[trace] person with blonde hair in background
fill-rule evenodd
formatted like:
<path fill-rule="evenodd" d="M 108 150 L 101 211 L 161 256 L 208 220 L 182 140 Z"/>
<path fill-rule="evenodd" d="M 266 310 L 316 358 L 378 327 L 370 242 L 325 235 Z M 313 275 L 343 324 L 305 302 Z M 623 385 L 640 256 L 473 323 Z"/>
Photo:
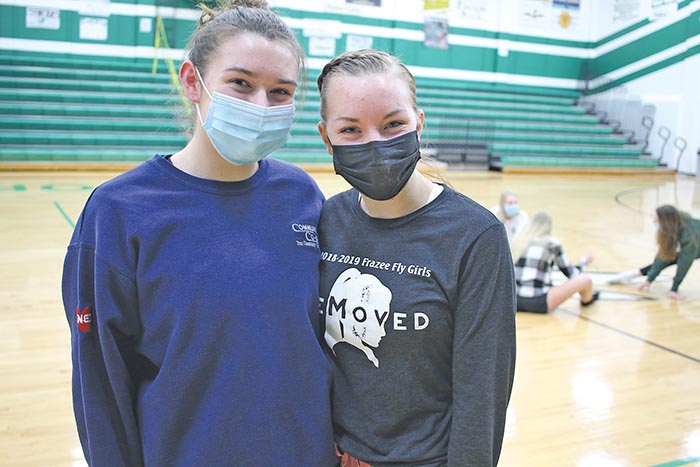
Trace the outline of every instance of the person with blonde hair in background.
<path fill-rule="evenodd" d="M 504 224 L 510 240 L 524 229 L 528 221 L 528 213 L 521 209 L 518 196 L 513 191 L 505 191 L 501 194 L 498 206 L 493 206 L 490 211 Z"/>
<path fill-rule="evenodd" d="M 591 278 L 582 273 L 584 267 L 593 260 L 591 255 L 584 256 L 578 266 L 574 267 L 565 256 L 561 242 L 552 235 L 552 218 L 546 211 L 538 211 L 533 216 L 527 227 L 511 241 L 511 249 L 515 264 L 515 271 L 517 298 L 517 310 L 540 313 L 551 312 L 575 293 L 579 293 L 581 306 L 589 306 L 599 298 L 599 292 L 594 292 Z M 551 276 L 555 264 L 568 279 L 563 284 L 553 285 Z"/>
<path fill-rule="evenodd" d="M 68 248 L 63 274 L 63 299 L 71 333 L 73 365 L 73 402 L 79 436 L 88 465 L 116 467 L 234 466 L 239 467 L 335 467 L 338 462 L 333 443 L 330 404 L 332 366 L 320 341 L 317 223 L 324 197 L 309 175 L 296 166 L 265 157 L 286 143 L 294 116 L 294 98 L 306 59 L 293 31 L 260 0 L 232 0 L 215 9 L 205 7 L 179 72 L 185 94 L 196 108 L 193 137 L 183 149 L 171 155 L 158 155 L 96 188 L 85 205 Z"/>
<path fill-rule="evenodd" d="M 344 53 L 327 63 L 318 79 L 321 102 L 320 132 L 337 172 L 353 187 L 327 200 L 318 226 L 322 251 L 320 296 L 326 323 L 325 340 L 334 358 L 333 410 L 335 437 L 343 466 L 489 467 L 498 464 L 504 433 L 506 411 L 513 383 L 515 356 L 515 306 L 512 262 L 504 226 L 485 208 L 446 185 L 431 181 L 417 169 L 425 115 L 416 102 L 416 81 L 406 66 L 395 57 L 379 50 L 361 50 Z"/>
<path fill-rule="evenodd" d="M 672 265 L 677 265 L 671 288 L 666 295 L 669 299 L 684 300 L 685 296 L 678 292 L 679 287 L 694 261 L 700 257 L 700 220 L 693 218 L 690 214 L 677 210 L 673 205 L 664 205 L 658 207 L 655 211 L 654 223 L 657 229 L 656 240 L 658 251 L 653 263 L 642 268 L 623 272 L 609 279 L 608 284 L 621 284 L 626 283 L 639 276 L 646 275 L 646 279 L 637 288 L 642 291 L 648 291 L 652 283 L 658 276 L 662 270 Z"/>

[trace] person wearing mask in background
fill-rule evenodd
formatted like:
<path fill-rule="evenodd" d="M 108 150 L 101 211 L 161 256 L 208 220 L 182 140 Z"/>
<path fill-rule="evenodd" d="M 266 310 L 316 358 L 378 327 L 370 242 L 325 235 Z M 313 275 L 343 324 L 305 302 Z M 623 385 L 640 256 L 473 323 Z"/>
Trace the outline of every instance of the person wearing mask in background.
<path fill-rule="evenodd" d="M 517 310 L 540 313 L 551 312 L 575 293 L 579 292 L 581 305 L 585 307 L 593 304 L 599 297 L 599 292 L 594 292 L 591 278 L 582 273 L 584 267 L 592 261 L 592 255 L 583 256 L 578 266 L 574 267 L 565 256 L 561 242 L 552 235 L 552 218 L 546 211 L 537 211 L 526 228 L 511 241 L 512 255 L 515 260 L 515 273 L 517 292 Z M 555 263 L 568 280 L 560 284 L 553 285 L 551 276 Z"/>
<path fill-rule="evenodd" d="M 66 255 L 63 279 L 63 298 L 72 338 L 74 408 L 80 440 L 88 463 L 93 466 L 128 467 L 149 466 L 334 467 L 338 461 L 333 444 L 330 408 L 331 364 L 319 342 L 317 222 L 324 197 L 312 179 L 299 168 L 265 157 L 286 143 L 293 118 L 298 75 L 306 63 L 303 52 L 290 28 L 260 0 L 234 0 L 216 9 L 205 8 L 188 47 L 189 52 L 179 71 L 185 94 L 197 109 L 193 137 L 183 149 L 173 155 L 158 155 L 95 189 L 83 209 Z"/>
<path fill-rule="evenodd" d="M 688 213 L 677 210 L 674 206 L 668 205 L 658 206 L 655 212 L 654 223 L 657 229 L 656 240 L 658 251 L 653 263 L 642 268 L 623 272 L 608 280 L 608 284 L 621 284 L 626 283 L 637 277 L 646 275 L 646 279 L 638 286 L 638 290 L 649 291 L 652 282 L 656 279 L 662 270 L 672 265 L 677 265 L 671 288 L 666 294 L 668 298 L 683 300 L 686 298 L 677 291 L 695 259 L 700 258 L 700 220 L 693 218 Z"/>
<path fill-rule="evenodd" d="M 528 214 L 520 208 L 519 199 L 517 195 L 511 191 L 504 191 L 500 197 L 499 205 L 492 207 L 491 210 L 494 214 L 505 226 L 510 240 L 527 226 L 528 219 Z"/>
<path fill-rule="evenodd" d="M 320 306 L 326 322 L 325 339 L 336 365 L 333 389 L 333 409 L 335 437 L 343 466 L 441 467 L 496 466 L 500 455 L 507 407 L 513 383 L 515 356 L 515 327 L 513 270 L 505 228 L 488 210 L 447 186 L 430 181 L 417 168 L 425 113 L 417 108 L 415 79 L 399 59 L 378 50 L 359 50 L 340 55 L 325 65 L 317 81 L 322 103 L 319 130 L 337 171 L 353 188 L 327 200 L 318 226 L 322 251 Z"/>

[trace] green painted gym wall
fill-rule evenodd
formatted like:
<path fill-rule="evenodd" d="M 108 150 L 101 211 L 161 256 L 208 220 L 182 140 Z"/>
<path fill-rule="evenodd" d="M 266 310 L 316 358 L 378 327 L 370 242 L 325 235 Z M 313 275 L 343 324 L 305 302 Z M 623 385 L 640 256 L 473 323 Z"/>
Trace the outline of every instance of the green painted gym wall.
<path fill-rule="evenodd" d="M 597 55 L 596 50 L 651 24 L 646 19 L 595 42 L 577 41 L 455 27 L 449 29 L 451 44 L 447 50 L 427 48 L 420 39 L 423 29 L 422 21 L 397 21 L 344 14 L 337 14 L 304 11 L 287 8 L 277 8 L 282 17 L 292 21 L 304 48 L 309 49 L 309 38 L 303 34 L 303 22 L 311 20 L 324 20 L 338 22 L 346 29 L 357 27 L 373 27 L 382 32 L 373 37 L 373 46 L 398 55 L 409 65 L 444 71 L 444 78 L 460 78 L 462 72 L 497 73 L 520 82 L 529 78 L 551 78 L 553 87 L 576 87 L 579 79 L 597 79 L 666 50 L 672 49 L 690 40 L 691 44 L 673 57 L 666 57 L 640 70 L 633 70 L 627 76 L 617 77 L 612 81 L 622 82 L 669 63 L 674 63 L 698 52 L 696 44 L 691 41 L 700 34 L 700 0 L 683 0 L 678 5 L 680 9 L 694 10 L 691 14 L 661 29 Z M 143 16 L 135 14 L 113 14 L 108 17 L 108 35 L 105 41 L 86 40 L 79 37 L 80 12 L 73 9 L 62 9 L 59 30 L 31 29 L 25 27 L 26 6 L 0 4 L 0 38 L 25 39 L 66 43 L 152 47 L 154 42 L 155 23 L 150 32 L 139 32 L 139 22 Z M 195 0 L 123 0 L 112 4 L 125 5 L 159 7 L 166 9 L 178 8 L 190 14 L 185 20 L 165 16 L 163 21 L 171 48 L 183 50 L 191 33 L 196 26 Z M 348 33 L 342 32 L 336 44 L 336 53 L 344 52 Z M 505 53 L 500 54 L 496 45 L 500 40 L 516 44 Z M 49 9 L 56 3 L 46 0 L 45 5 Z M 476 42 L 481 45 L 462 45 Z M 324 61 L 329 57 L 315 57 Z"/>

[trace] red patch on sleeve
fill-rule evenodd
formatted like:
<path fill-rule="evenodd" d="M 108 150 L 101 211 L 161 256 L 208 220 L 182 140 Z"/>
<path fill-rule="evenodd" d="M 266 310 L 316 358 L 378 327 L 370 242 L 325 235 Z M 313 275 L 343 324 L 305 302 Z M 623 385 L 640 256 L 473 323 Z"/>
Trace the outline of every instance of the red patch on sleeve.
<path fill-rule="evenodd" d="M 91 332 L 92 316 L 91 307 L 87 306 L 82 311 L 78 305 L 76 313 L 77 322 L 79 330 L 83 332 Z"/>

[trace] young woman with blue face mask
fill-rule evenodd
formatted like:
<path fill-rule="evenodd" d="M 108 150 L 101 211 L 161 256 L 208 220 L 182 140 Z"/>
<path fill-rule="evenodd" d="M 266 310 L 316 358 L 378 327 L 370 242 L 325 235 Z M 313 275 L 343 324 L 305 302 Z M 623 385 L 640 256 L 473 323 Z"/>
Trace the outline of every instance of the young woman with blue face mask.
<path fill-rule="evenodd" d="M 520 208 L 519 199 L 517 195 L 510 191 L 505 191 L 500 195 L 499 205 L 492 207 L 491 211 L 496 215 L 506 228 L 509 238 L 513 238 L 517 234 L 522 231 L 527 224 L 528 220 L 528 214 Z"/>
<path fill-rule="evenodd" d="M 88 464 L 100 466 L 293 466 L 332 467 L 337 464 L 330 418 L 331 365 L 319 341 L 318 284 L 319 247 L 316 229 L 323 198 L 315 183 L 299 168 L 265 157 L 286 142 L 293 114 L 297 75 L 305 59 L 293 33 L 262 1 L 234 1 L 218 10 L 205 9 L 179 73 L 186 95 L 198 110 L 192 140 L 174 155 L 159 155 L 95 189 L 80 216 L 64 262 L 63 297 L 72 338 L 74 408 L 80 438 Z"/>
<path fill-rule="evenodd" d="M 338 172 L 353 188 L 329 199 L 324 206 L 319 227 L 322 254 L 320 300 L 325 322 L 325 340 L 335 362 L 333 405 L 335 439 L 343 466 L 462 467 L 466 465 L 495 466 L 498 460 L 503 438 L 506 410 L 512 386 L 515 356 L 514 295 L 513 269 L 505 229 L 492 214 L 472 200 L 445 185 L 433 183 L 416 169 L 420 156 L 420 137 L 426 117 L 417 107 L 415 80 L 407 68 L 396 58 L 374 49 L 344 53 L 328 62 L 317 80 L 322 102 L 319 130 Z"/>

